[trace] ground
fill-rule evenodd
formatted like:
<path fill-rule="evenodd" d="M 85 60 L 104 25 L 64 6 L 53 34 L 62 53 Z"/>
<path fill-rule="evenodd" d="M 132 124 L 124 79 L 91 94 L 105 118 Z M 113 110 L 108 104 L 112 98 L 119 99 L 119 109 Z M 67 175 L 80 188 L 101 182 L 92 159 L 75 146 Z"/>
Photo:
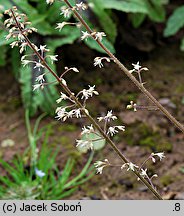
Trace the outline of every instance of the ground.
<path fill-rule="evenodd" d="M 148 155 L 152 152 L 160 152 L 164 151 L 166 157 L 161 161 L 157 160 L 155 164 L 149 162 L 148 167 L 150 174 L 158 173 L 158 177 L 153 181 L 157 189 L 165 199 L 184 199 L 184 148 L 183 141 L 184 135 L 162 114 L 158 111 L 139 110 L 135 112 L 126 109 L 126 105 L 133 99 L 138 105 L 153 105 L 148 100 L 114 64 L 105 64 L 104 68 L 100 69 L 92 67 L 92 61 L 96 54 L 87 48 L 81 49 L 80 43 L 70 47 L 67 46 L 62 49 L 63 61 L 67 65 L 74 65 L 80 62 L 81 68 L 81 74 L 75 76 L 69 74 L 68 79 L 73 91 L 79 90 L 89 84 L 95 84 L 100 95 L 89 102 L 89 109 L 94 116 L 99 116 L 112 109 L 119 118 L 119 123 L 126 125 L 126 131 L 113 138 L 119 149 L 134 163 L 141 164 Z M 160 45 L 152 51 L 148 53 L 139 52 L 139 58 L 135 57 L 134 63 L 140 60 L 142 65 L 148 67 L 150 70 L 143 73 L 143 79 L 146 83 L 145 86 L 182 124 L 184 121 L 184 106 L 183 102 L 184 82 L 183 70 L 184 66 L 184 54 L 179 51 L 179 46 L 171 44 L 167 45 Z M 22 154 L 24 150 L 28 147 L 28 141 L 24 118 L 24 110 L 21 102 L 19 86 L 9 70 L 1 68 L 0 91 L 0 143 L 6 139 L 12 139 L 16 144 L 11 147 L 0 147 L 0 156 L 7 161 L 11 160 L 15 154 Z M 102 175 L 96 175 L 86 183 L 82 185 L 76 193 L 66 199 L 118 199 L 122 200 L 129 199 L 155 199 L 153 195 L 137 179 L 133 174 L 126 171 L 127 170 L 120 171 L 119 167 L 105 168 Z M 60 153 L 57 159 L 58 166 L 65 161 L 71 153 L 77 160 L 78 165 L 75 173 L 79 172 L 82 166 L 87 159 L 88 155 L 79 155 L 75 147 L 75 141 L 78 137 L 82 127 L 86 120 L 76 120 L 63 123 L 55 120 L 54 117 L 47 117 L 41 123 L 42 126 L 48 124 L 52 125 L 52 133 L 50 139 L 50 144 L 56 147 L 60 146 Z M 104 149 L 96 153 L 93 161 L 107 159 L 114 164 L 122 164 L 121 160 L 118 158 L 109 145 L 107 144 Z M 122 52 L 117 54 L 120 59 L 131 69 L 132 57 L 130 53 L 126 53 Z M 76 53 L 82 49 L 81 57 Z M 5 173 L 1 166 L 0 171 L 2 175 Z M 31 121 L 33 125 L 36 115 Z M 71 48 L 74 55 L 71 55 Z"/>

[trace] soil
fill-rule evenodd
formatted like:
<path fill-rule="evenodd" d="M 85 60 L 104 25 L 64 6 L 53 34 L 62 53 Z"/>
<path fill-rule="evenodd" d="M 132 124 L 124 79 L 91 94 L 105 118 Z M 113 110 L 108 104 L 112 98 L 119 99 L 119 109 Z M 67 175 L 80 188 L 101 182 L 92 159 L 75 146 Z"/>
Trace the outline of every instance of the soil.
<path fill-rule="evenodd" d="M 65 46 L 62 50 L 62 64 L 68 65 L 79 65 L 80 73 L 76 75 L 68 75 L 68 85 L 71 86 L 73 91 L 79 91 L 89 84 L 93 85 L 95 84 L 100 95 L 92 99 L 88 106 L 89 109 L 94 116 L 101 116 L 108 110 L 112 109 L 119 118 L 119 123 L 126 126 L 126 131 L 115 136 L 114 140 L 117 144 L 118 148 L 134 163 L 139 165 L 148 157 L 151 152 L 160 152 L 164 151 L 166 157 L 161 161 L 157 160 L 155 164 L 151 162 L 146 165 L 150 175 L 156 173 L 158 178 L 153 179 L 153 183 L 165 199 L 177 199 L 177 197 L 184 199 L 184 166 L 184 145 L 183 141 L 184 135 L 162 114 L 158 111 L 142 109 L 135 112 L 126 109 L 126 105 L 133 99 L 138 105 L 149 106 L 153 106 L 117 67 L 115 64 L 105 63 L 104 68 L 100 69 L 92 66 L 93 59 L 97 54 L 86 47 L 82 48 L 81 44 L 76 44 L 71 46 Z M 183 102 L 184 82 L 183 70 L 184 66 L 184 53 L 180 52 L 178 46 L 171 43 L 168 45 L 161 45 L 150 52 L 145 53 L 136 51 L 132 55 L 132 47 L 130 52 L 123 52 L 118 51 L 117 56 L 131 69 L 131 61 L 135 57 L 134 63 L 139 60 L 143 66 L 148 67 L 149 71 L 143 72 L 142 77 L 145 82 L 145 87 L 182 123 L 184 123 L 184 106 Z M 9 161 L 17 154 L 21 155 L 28 146 L 28 142 L 27 133 L 24 120 L 24 111 L 21 100 L 19 85 L 11 73 L 10 69 L 5 68 L 1 68 L 0 91 L 0 144 L 6 139 L 12 139 L 15 144 L 10 147 L 4 147 L 0 146 L 0 155 L 4 160 Z M 86 183 L 79 187 L 78 191 L 66 199 L 111 199 L 115 200 L 144 199 L 156 199 L 135 176 L 125 170 L 121 171 L 119 167 L 108 167 L 103 170 L 103 175 L 95 175 Z M 77 139 L 84 124 L 89 124 L 86 119 L 70 121 L 64 123 L 56 121 L 53 117 L 46 117 L 41 123 L 41 127 L 45 125 L 52 125 L 52 133 L 49 139 L 51 144 L 54 148 L 59 147 L 60 151 L 57 161 L 58 165 L 63 164 L 70 155 L 74 155 L 78 164 L 75 173 L 80 171 L 88 157 L 88 153 L 80 155 L 75 148 L 75 139 Z M 120 165 L 123 164 L 107 143 L 106 147 L 95 154 L 93 161 L 107 159 L 114 164 Z M 0 167 L 1 176 L 6 172 Z M 34 124 L 37 115 L 30 120 Z"/>

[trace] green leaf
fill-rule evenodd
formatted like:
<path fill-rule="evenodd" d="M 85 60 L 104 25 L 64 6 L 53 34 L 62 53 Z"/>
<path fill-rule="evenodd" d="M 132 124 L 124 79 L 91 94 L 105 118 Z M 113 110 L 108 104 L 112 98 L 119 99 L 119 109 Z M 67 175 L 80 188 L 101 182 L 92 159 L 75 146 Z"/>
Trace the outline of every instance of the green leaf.
<path fill-rule="evenodd" d="M 54 4 L 50 5 L 52 6 L 47 7 L 47 10 L 43 13 L 46 14 L 47 18 L 47 20 L 49 23 L 53 23 L 55 26 L 56 22 L 62 22 L 64 20 L 63 16 L 60 15 L 60 9 L 64 4 L 65 6 L 65 3 L 60 1 L 55 1 Z M 41 9 L 42 8 L 43 8 L 41 4 L 41 2 L 38 8 L 39 12 Z"/>
<path fill-rule="evenodd" d="M 100 23 L 103 29 L 106 33 L 109 39 L 112 43 L 114 43 L 117 35 L 117 27 L 115 23 L 105 9 L 104 10 L 103 4 L 100 3 L 99 0 L 90 0 L 91 4 L 92 2 L 94 6 L 93 9 L 93 11 L 98 17 Z"/>
<path fill-rule="evenodd" d="M 146 15 L 145 14 L 137 13 L 133 13 L 135 14 L 131 14 L 130 18 L 133 26 L 135 27 L 133 28 L 138 28 L 143 22 L 145 19 Z"/>
<path fill-rule="evenodd" d="M 177 33 L 180 29 L 184 27 L 184 6 L 180 6 L 182 7 L 177 8 L 169 18 L 167 22 L 166 28 L 165 28 L 164 32 L 164 36 L 167 37 L 171 36 Z"/>
<path fill-rule="evenodd" d="M 99 45 L 94 39 L 90 38 L 89 37 L 86 41 L 85 39 L 85 44 L 91 48 L 97 50 L 97 51 L 102 53 L 106 53 Z M 103 38 L 102 42 L 106 47 L 108 49 L 113 53 L 115 53 L 115 49 L 113 45 L 105 38 Z"/>
<path fill-rule="evenodd" d="M 12 3 L 10 1 L 6 0 L 0 0 L 0 5 L 3 5 L 4 10 L 10 9 L 12 7 Z"/>
<path fill-rule="evenodd" d="M 147 7 L 144 0 L 126 0 L 128 1 L 120 0 L 99 0 L 99 4 L 101 1 L 101 3 L 105 9 L 114 9 L 125 12 L 140 13 L 148 13 Z"/>
<path fill-rule="evenodd" d="M 152 1 L 152 3 L 146 0 L 125 0 L 127 1 L 121 0 L 108 0 L 104 1 L 102 0 L 98 0 L 99 4 L 101 4 L 101 7 L 105 9 L 113 9 L 128 13 L 139 13 L 146 14 L 153 20 L 157 22 L 159 22 L 164 21 L 165 17 L 165 10 L 163 7 L 163 2 L 161 1 L 158 2 Z M 95 0 L 90 0 L 93 1 Z"/>
<path fill-rule="evenodd" d="M 25 67 L 21 66 L 20 70 L 20 74 L 21 92 L 22 98 L 25 108 L 30 110 L 30 114 L 31 116 L 35 114 L 38 108 L 48 113 L 53 115 L 54 114 L 55 106 L 55 100 L 59 97 L 56 89 L 54 85 L 48 85 L 42 90 L 37 90 L 33 91 L 33 87 L 32 87 L 35 83 L 35 81 L 36 77 L 40 74 L 36 74 L 36 70 L 35 72 L 32 67 L 28 66 Z M 49 72 L 45 77 L 47 83 L 53 82 L 54 78 L 53 77 Z M 50 66 L 54 69 L 55 69 L 55 65 Z"/>
<path fill-rule="evenodd" d="M 72 44 L 80 35 L 80 33 L 78 29 L 74 27 L 70 27 L 66 26 L 63 30 L 63 35 L 67 35 L 65 36 L 60 38 L 54 39 L 49 39 L 47 40 L 47 44 L 50 50 L 54 53 L 57 47 L 60 47 L 66 44 Z"/>
<path fill-rule="evenodd" d="M 13 74 L 17 80 L 18 80 L 18 79 L 20 75 L 20 70 L 19 70 L 21 62 L 20 61 L 20 57 L 19 48 L 17 47 L 13 47 L 15 48 L 11 49 L 11 62 L 12 66 L 11 69 Z"/>
<path fill-rule="evenodd" d="M 8 34 L 8 31 L 3 31 L 5 30 L 1 31 L 0 32 L 0 46 L 8 45 L 9 44 L 15 40 L 13 39 L 6 40 L 5 38 Z"/>
<path fill-rule="evenodd" d="M 86 141 L 91 140 L 93 145 L 94 150 L 98 150 L 102 149 L 105 145 L 106 142 L 104 138 L 102 138 L 100 134 L 98 136 L 97 134 L 99 133 L 94 133 L 90 132 L 92 133 L 82 135 L 81 137 L 81 141 L 82 140 Z M 86 153 L 88 150 L 88 148 L 85 148 L 83 145 L 81 148 L 80 144 L 77 148 L 81 153 Z"/>
<path fill-rule="evenodd" d="M 156 22 L 163 22 L 165 19 L 166 13 L 164 8 L 162 4 L 160 3 L 159 5 L 157 1 L 157 3 L 152 3 L 152 4 L 148 2 L 146 2 L 147 9 L 148 11 L 148 15 L 150 19 Z"/>

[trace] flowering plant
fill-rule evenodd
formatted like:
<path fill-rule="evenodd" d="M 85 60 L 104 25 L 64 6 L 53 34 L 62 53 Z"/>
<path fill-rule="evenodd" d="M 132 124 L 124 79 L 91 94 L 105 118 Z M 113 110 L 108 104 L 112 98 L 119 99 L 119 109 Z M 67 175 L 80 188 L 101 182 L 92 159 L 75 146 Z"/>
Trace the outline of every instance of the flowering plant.
<path fill-rule="evenodd" d="M 150 177 L 147 173 L 147 168 L 145 168 L 147 161 L 152 160 L 154 163 L 156 155 L 160 160 L 165 157 L 163 152 L 153 153 L 140 165 L 135 164 L 128 159 L 126 157 L 118 148 L 111 138 L 120 131 L 125 132 L 125 125 L 117 125 L 113 123 L 117 118 L 117 117 L 112 110 L 108 111 L 106 115 L 97 117 L 97 118 L 91 116 L 87 107 L 88 101 L 91 97 L 99 95 L 99 93 L 94 86 L 89 85 L 89 88 L 83 89 L 77 93 L 72 92 L 69 87 L 65 78 L 66 73 L 70 71 L 79 73 L 79 70 L 74 67 L 70 68 L 66 67 L 59 77 L 49 65 L 46 60 L 46 58 L 50 58 L 51 62 L 58 60 L 56 55 L 43 55 L 43 53 L 49 51 L 44 45 L 37 46 L 30 41 L 27 35 L 36 29 L 26 26 L 31 24 L 27 23 L 23 17 L 25 16 L 19 14 L 16 7 L 6 11 L 6 13 L 11 17 L 5 21 L 5 25 L 9 28 L 9 33 L 6 39 L 13 38 L 17 39 L 13 43 L 17 45 L 20 49 L 28 47 L 33 51 L 32 55 L 36 56 L 36 60 L 34 61 L 27 59 L 27 55 L 22 57 L 22 61 L 24 65 L 30 64 L 34 64 L 34 68 L 41 70 L 42 67 L 49 72 L 46 72 L 50 74 L 55 78 L 55 82 L 59 83 L 61 88 L 61 94 L 57 101 L 59 103 L 65 100 L 66 105 L 62 105 L 56 108 L 56 117 L 58 120 L 65 121 L 69 118 L 79 118 L 86 117 L 91 124 L 90 126 L 83 126 L 81 134 L 83 135 L 87 135 L 85 139 L 76 139 L 76 146 L 93 151 L 94 149 L 94 142 L 98 140 L 105 140 L 112 148 L 122 161 L 121 165 L 112 164 L 106 159 L 103 161 L 98 161 L 94 164 L 97 169 L 97 173 L 102 174 L 103 168 L 110 166 L 119 166 L 122 171 L 125 167 L 129 171 L 133 172 L 138 178 L 138 180 L 142 181 L 158 199 L 162 199 L 162 198 L 152 183 L 152 178 L 158 176 L 155 174 Z M 94 66 L 103 67 L 102 60 L 105 60 L 109 63 L 113 62 L 119 66 L 120 68 L 134 83 L 155 105 L 158 108 L 182 131 L 184 131 L 183 126 L 158 102 L 145 88 L 141 76 L 141 71 L 145 71 L 149 70 L 145 67 L 140 66 L 139 62 L 133 65 L 134 69 L 130 70 L 126 69 L 122 63 L 106 48 L 102 42 L 106 34 L 103 32 L 92 31 L 90 28 L 77 11 L 84 10 L 88 7 L 83 3 L 72 6 L 68 0 L 64 0 L 67 6 L 63 8 L 61 14 L 65 17 L 69 16 L 73 13 L 87 30 L 82 32 L 81 40 L 87 40 L 90 38 L 97 42 L 100 46 L 107 53 L 108 57 L 96 57 L 94 60 Z M 33 86 L 33 90 L 41 90 L 45 89 L 47 85 L 50 85 L 54 83 L 49 83 L 44 79 L 45 73 L 41 73 L 36 79 L 38 83 Z M 135 103 L 131 102 L 130 105 L 136 112 L 138 107 Z M 66 25 L 61 24 L 58 23 L 56 28 L 60 30 Z M 97 135 L 93 140 L 89 135 L 90 133 Z M 47 4 L 51 4 L 55 1 L 47 1 Z M 135 71 L 138 75 L 138 80 L 134 75 Z"/>

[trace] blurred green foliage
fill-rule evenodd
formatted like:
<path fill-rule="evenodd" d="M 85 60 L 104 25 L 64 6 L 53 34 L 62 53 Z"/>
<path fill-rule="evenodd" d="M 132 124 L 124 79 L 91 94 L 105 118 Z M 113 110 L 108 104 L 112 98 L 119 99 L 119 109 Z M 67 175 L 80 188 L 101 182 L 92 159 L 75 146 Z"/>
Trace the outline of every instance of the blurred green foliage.
<path fill-rule="evenodd" d="M 169 18 L 167 22 L 167 24 L 164 32 L 164 36 L 167 37 L 175 35 L 176 33 L 184 27 L 184 5 L 182 6 L 181 6 L 175 9 L 171 16 Z M 181 45 L 180 47 L 183 52 L 184 50 L 184 36 L 183 39 L 181 41 Z"/>

